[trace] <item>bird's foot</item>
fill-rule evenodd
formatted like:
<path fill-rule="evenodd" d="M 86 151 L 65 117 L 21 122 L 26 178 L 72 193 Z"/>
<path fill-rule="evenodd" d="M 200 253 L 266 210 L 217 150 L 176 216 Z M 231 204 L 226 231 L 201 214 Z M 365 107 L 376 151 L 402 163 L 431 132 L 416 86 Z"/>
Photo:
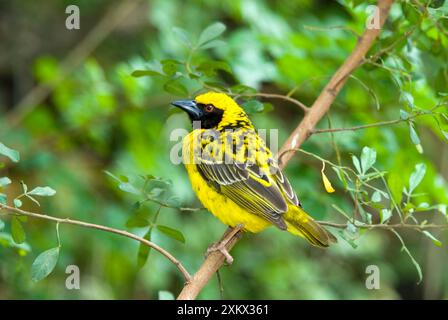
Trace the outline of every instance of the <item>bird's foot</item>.
<path fill-rule="evenodd" d="M 234 259 L 233 258 L 228 251 L 227 247 L 226 247 L 229 242 L 234 236 L 238 235 L 240 231 L 244 228 L 244 224 L 239 224 L 233 228 L 230 227 L 225 233 L 220 241 L 211 245 L 207 250 L 206 255 L 206 257 L 210 255 L 212 253 L 218 251 L 224 256 L 228 265 L 232 264 Z"/>
<path fill-rule="evenodd" d="M 225 257 L 226 261 L 227 264 L 230 265 L 232 264 L 234 260 L 233 258 L 228 251 L 225 244 L 222 242 L 217 242 L 208 247 L 208 248 L 206 252 L 206 257 L 207 257 L 212 253 L 218 251 Z"/>

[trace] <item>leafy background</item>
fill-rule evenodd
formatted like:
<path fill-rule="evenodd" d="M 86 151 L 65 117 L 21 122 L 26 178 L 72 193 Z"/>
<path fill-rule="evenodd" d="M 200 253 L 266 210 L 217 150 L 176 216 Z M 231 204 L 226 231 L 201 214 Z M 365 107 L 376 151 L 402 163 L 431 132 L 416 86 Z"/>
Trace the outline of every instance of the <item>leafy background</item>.
<path fill-rule="evenodd" d="M 49 186 L 58 193 L 39 198 L 40 207 L 25 196 L 13 203 L 27 209 L 126 229 L 148 238 L 172 252 L 192 272 L 200 266 L 206 247 L 220 236 L 226 227 L 205 211 L 181 211 L 177 207 L 201 207 L 191 191 L 184 167 L 170 163 L 170 149 L 179 142 L 169 140 L 174 128 L 191 128 L 187 117 L 170 109 L 169 102 L 180 97 L 192 96 L 204 87 L 246 94 L 256 91 L 285 94 L 293 90 L 293 97 L 310 105 L 331 75 L 349 54 L 365 25 L 370 1 L 181 1 L 143 1 L 70 75 L 61 79 L 63 60 L 97 24 L 105 12 L 119 6 L 120 1 L 24 1 L 0 1 L 0 142 L 21 153 L 18 164 L 3 156 L 0 177 L 9 177 L 12 184 L 3 179 L 0 192 L 11 202 L 23 192 L 22 180 L 31 190 L 36 186 Z M 402 201 L 403 210 L 422 222 L 446 224 L 448 162 L 447 105 L 439 106 L 437 114 L 408 118 L 446 102 L 448 80 L 447 1 L 400 1 L 394 5 L 384 31 L 370 52 L 368 61 L 353 74 L 320 127 L 347 127 L 402 118 L 398 124 L 355 131 L 313 135 L 302 147 L 310 153 L 351 168 L 359 179 L 353 154 L 360 160 L 362 152 L 376 155 L 375 168 L 385 176 L 394 197 L 400 198 L 404 186 L 409 192 L 410 174 L 425 171 L 424 178 L 413 177 L 413 183 L 419 182 L 411 197 Z M 388 230 L 341 230 L 339 244 L 325 251 L 312 248 L 302 240 L 272 228 L 258 235 L 246 235 L 233 251 L 234 264 L 221 270 L 225 298 L 251 299 L 391 299 L 424 298 L 447 299 L 448 293 L 446 234 L 435 229 L 430 236 L 411 230 L 399 231 L 409 251 L 421 267 L 423 281 L 396 236 Z M 54 223 L 0 216 L 0 299 L 158 299 L 161 291 L 179 292 L 183 281 L 177 270 L 158 252 L 145 252 L 137 243 L 121 237 L 72 226 L 60 225 L 60 249 Z M 353 194 L 380 211 L 389 207 L 384 196 L 349 191 L 329 164 L 325 172 L 337 192 L 327 194 L 321 176 L 322 161 L 300 152 L 285 169 L 306 210 L 320 220 L 345 221 L 340 212 L 353 213 Z M 284 141 L 303 115 L 296 105 L 280 100 L 257 99 L 240 97 L 258 128 L 279 129 L 279 141 Z M 10 127 L 10 120 L 21 114 L 14 106 L 36 85 L 55 87 L 51 94 Z M 57 250 L 58 258 L 54 271 L 40 282 L 41 274 L 30 271 L 38 254 L 56 247 L 45 255 L 51 264 Z M 65 7 L 71 3 L 80 6 L 81 30 L 65 29 Z M 81 290 L 65 289 L 66 267 L 74 263 L 81 269 Z M 366 266 L 378 265 L 381 272 L 381 290 L 366 290 Z M 220 299 L 219 282 L 213 278 L 199 298 Z M 366 209 L 374 223 L 384 222 L 385 217 Z M 391 222 L 399 214 L 391 210 Z"/>

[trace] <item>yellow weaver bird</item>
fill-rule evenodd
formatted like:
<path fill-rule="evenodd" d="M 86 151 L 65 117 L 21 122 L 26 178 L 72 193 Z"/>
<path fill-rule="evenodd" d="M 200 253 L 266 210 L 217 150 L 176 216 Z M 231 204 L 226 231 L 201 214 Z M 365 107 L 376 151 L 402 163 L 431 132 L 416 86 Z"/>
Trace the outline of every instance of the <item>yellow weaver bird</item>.
<path fill-rule="evenodd" d="M 337 239 L 319 224 L 303 210 L 297 196 L 286 177 L 279 168 L 275 159 L 263 140 L 256 132 L 245 111 L 230 97 L 222 93 L 209 92 L 198 96 L 193 100 L 180 100 L 171 103 L 187 113 L 193 123 L 193 131 L 183 139 L 183 160 L 194 191 L 201 202 L 208 210 L 225 224 L 234 228 L 238 226 L 245 231 L 257 233 L 272 225 L 304 238 L 316 247 L 327 247 Z M 214 248 L 220 250 L 230 263 L 232 259 L 224 247 Z"/>

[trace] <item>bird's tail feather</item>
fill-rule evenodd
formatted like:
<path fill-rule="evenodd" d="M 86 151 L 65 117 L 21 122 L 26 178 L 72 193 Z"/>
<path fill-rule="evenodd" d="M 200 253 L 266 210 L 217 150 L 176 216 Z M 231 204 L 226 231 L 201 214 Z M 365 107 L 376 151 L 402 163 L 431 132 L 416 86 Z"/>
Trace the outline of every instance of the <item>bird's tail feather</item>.
<path fill-rule="evenodd" d="M 332 243 L 336 243 L 337 241 L 336 237 L 329 232 L 311 217 L 302 209 L 299 207 L 291 206 L 287 213 L 285 213 L 284 218 L 286 222 L 287 226 L 287 230 L 291 233 L 304 238 L 308 241 L 313 245 L 319 247 L 328 247 Z"/>

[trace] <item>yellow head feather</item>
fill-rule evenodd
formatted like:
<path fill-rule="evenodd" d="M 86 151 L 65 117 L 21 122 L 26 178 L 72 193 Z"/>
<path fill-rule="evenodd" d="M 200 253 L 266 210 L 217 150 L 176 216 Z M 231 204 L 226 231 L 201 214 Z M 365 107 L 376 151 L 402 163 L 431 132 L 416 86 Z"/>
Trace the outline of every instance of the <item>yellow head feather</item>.
<path fill-rule="evenodd" d="M 212 92 L 208 92 L 198 96 L 195 98 L 196 102 L 204 104 L 211 104 L 216 108 L 226 111 L 242 111 L 242 108 L 229 96 L 223 93 Z"/>
<path fill-rule="evenodd" d="M 253 127 L 244 110 L 229 96 L 223 93 L 211 92 L 207 92 L 196 97 L 195 99 L 197 103 L 207 104 L 211 104 L 216 108 L 220 109 L 224 111 L 222 119 L 218 128 L 237 126 Z"/>

